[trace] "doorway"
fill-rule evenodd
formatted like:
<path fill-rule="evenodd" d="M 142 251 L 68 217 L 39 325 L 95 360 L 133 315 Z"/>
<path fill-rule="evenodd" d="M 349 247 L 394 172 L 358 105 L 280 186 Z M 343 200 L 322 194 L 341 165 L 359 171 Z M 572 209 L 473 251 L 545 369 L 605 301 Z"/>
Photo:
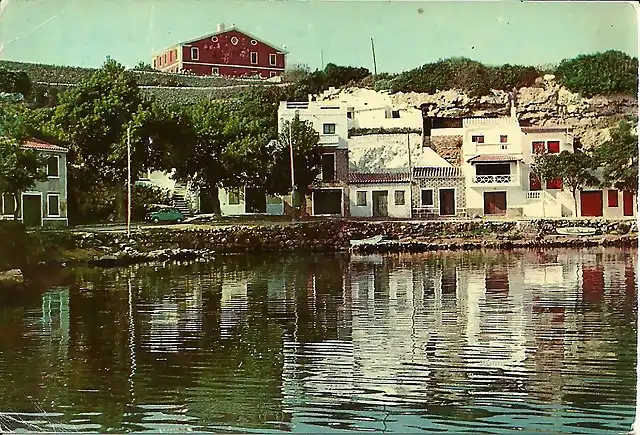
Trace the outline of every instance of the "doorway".
<path fill-rule="evenodd" d="M 388 217 L 388 191 L 372 191 L 373 217 Z"/>
<path fill-rule="evenodd" d="M 455 207 L 455 189 L 441 189 L 439 192 L 439 200 L 440 216 L 452 216 L 456 214 Z"/>
<path fill-rule="evenodd" d="M 265 190 L 261 188 L 249 187 L 245 187 L 245 213 L 255 213 L 262 214 L 267 212 L 267 204 Z"/>
<path fill-rule="evenodd" d="M 23 203 L 22 206 L 22 213 L 23 211 L 22 219 L 25 226 L 42 226 L 42 199 L 41 195 L 29 194 L 24 194 L 22 198 Z"/>
<path fill-rule="evenodd" d="M 624 216 L 633 216 L 634 209 L 635 207 L 633 199 L 633 195 L 629 192 L 623 191 L 623 212 Z"/>
<path fill-rule="evenodd" d="M 596 217 L 603 216 L 603 198 L 602 191 L 581 191 L 580 194 L 580 211 L 581 216 L 586 217 Z"/>
<path fill-rule="evenodd" d="M 506 215 L 507 207 L 507 197 L 506 192 L 484 192 L 484 215 Z"/>

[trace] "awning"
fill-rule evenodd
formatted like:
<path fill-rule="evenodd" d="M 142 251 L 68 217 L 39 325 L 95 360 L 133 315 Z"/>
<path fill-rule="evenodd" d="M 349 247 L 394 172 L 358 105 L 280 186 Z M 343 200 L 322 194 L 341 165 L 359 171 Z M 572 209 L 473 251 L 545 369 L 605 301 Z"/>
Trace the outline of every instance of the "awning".
<path fill-rule="evenodd" d="M 482 155 L 478 155 L 468 160 L 469 163 L 494 163 L 507 162 L 518 161 L 523 160 L 521 156 L 508 155 L 504 154 L 486 154 Z"/>

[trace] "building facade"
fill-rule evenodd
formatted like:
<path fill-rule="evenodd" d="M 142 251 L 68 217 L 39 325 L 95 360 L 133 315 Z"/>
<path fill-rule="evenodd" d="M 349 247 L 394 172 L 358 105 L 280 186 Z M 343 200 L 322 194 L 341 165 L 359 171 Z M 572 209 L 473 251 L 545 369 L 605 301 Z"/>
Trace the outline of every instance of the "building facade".
<path fill-rule="evenodd" d="M 14 219 L 15 210 L 18 209 L 18 219 L 28 226 L 68 226 L 67 203 L 67 167 L 66 158 L 68 149 L 42 141 L 31 139 L 21 144 L 24 148 L 38 151 L 46 160 L 46 166 L 47 180 L 36 183 L 33 187 L 20 193 L 20 199 L 19 203 L 13 195 L 6 193 L 1 194 L 0 219 Z"/>
<path fill-rule="evenodd" d="M 201 76 L 241 77 L 267 79 L 280 75 L 284 72 L 286 63 L 286 51 L 237 28 L 232 24 L 230 28 L 225 28 L 224 24 L 219 24 L 216 32 L 211 34 L 177 44 L 153 55 L 152 60 L 152 67 L 159 71 L 172 73 L 183 72 L 188 72 Z"/>
<path fill-rule="evenodd" d="M 319 134 L 319 142 L 322 154 L 321 172 L 311 187 L 311 194 L 307 199 L 307 213 L 316 216 L 349 216 L 349 193 L 348 184 L 349 164 L 347 114 L 346 106 L 323 102 L 310 101 L 308 102 L 281 102 L 278 110 L 279 132 L 281 132 L 285 122 L 291 122 L 297 115 L 300 120 L 309 122 Z"/>
<path fill-rule="evenodd" d="M 411 178 L 409 173 L 395 172 L 388 172 L 384 173 L 349 173 L 349 200 L 350 216 L 355 217 L 396 218 L 411 218 Z"/>
<path fill-rule="evenodd" d="M 413 167 L 412 197 L 412 216 L 416 218 L 451 217 L 462 217 L 466 216 L 465 178 L 461 168 L 451 166 L 447 167 Z"/>

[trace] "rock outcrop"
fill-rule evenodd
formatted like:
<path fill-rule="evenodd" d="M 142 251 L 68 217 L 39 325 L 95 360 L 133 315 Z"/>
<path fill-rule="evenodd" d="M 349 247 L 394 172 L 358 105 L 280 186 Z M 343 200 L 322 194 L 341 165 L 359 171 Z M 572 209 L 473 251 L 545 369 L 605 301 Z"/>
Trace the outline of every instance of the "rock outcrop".
<path fill-rule="evenodd" d="M 536 126 L 559 125 L 573 127 L 575 135 L 587 149 L 609 138 L 609 130 L 626 116 L 637 114 L 638 110 L 637 96 L 626 95 L 583 97 L 566 89 L 556 82 L 552 74 L 536 80 L 535 86 L 519 88 L 516 97 L 516 113 L 521 122 Z M 445 90 L 434 94 L 412 93 L 402 93 L 388 94 L 385 90 L 378 93 L 396 109 L 419 108 L 426 105 L 425 113 L 430 116 L 448 117 L 487 116 L 508 116 L 510 112 L 509 103 L 509 92 L 495 90 L 489 95 L 478 97 L 471 97 L 457 90 Z M 349 88 L 341 91 L 329 92 L 322 96 L 323 100 L 344 99 L 355 93 L 356 89 Z"/>

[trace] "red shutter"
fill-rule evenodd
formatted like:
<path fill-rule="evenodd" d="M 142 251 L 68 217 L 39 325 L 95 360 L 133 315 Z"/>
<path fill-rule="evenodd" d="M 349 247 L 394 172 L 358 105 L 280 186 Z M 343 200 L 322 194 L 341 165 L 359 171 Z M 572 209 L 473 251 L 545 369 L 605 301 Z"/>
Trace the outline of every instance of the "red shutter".
<path fill-rule="evenodd" d="M 535 141 L 533 142 L 532 143 L 532 147 L 533 153 L 539 154 L 544 153 L 545 149 L 545 145 L 543 141 Z"/>
<path fill-rule="evenodd" d="M 537 191 L 541 190 L 541 182 L 539 178 L 533 173 L 530 173 L 530 191 Z"/>
<path fill-rule="evenodd" d="M 546 186 L 547 189 L 561 189 L 562 187 L 562 179 L 553 179 L 547 181 Z"/>
<path fill-rule="evenodd" d="M 616 190 L 608 190 L 608 207 L 618 207 L 618 191 Z"/>
<path fill-rule="evenodd" d="M 547 142 L 548 152 L 551 153 L 559 153 L 560 151 L 560 142 L 558 141 L 549 141 Z"/>

